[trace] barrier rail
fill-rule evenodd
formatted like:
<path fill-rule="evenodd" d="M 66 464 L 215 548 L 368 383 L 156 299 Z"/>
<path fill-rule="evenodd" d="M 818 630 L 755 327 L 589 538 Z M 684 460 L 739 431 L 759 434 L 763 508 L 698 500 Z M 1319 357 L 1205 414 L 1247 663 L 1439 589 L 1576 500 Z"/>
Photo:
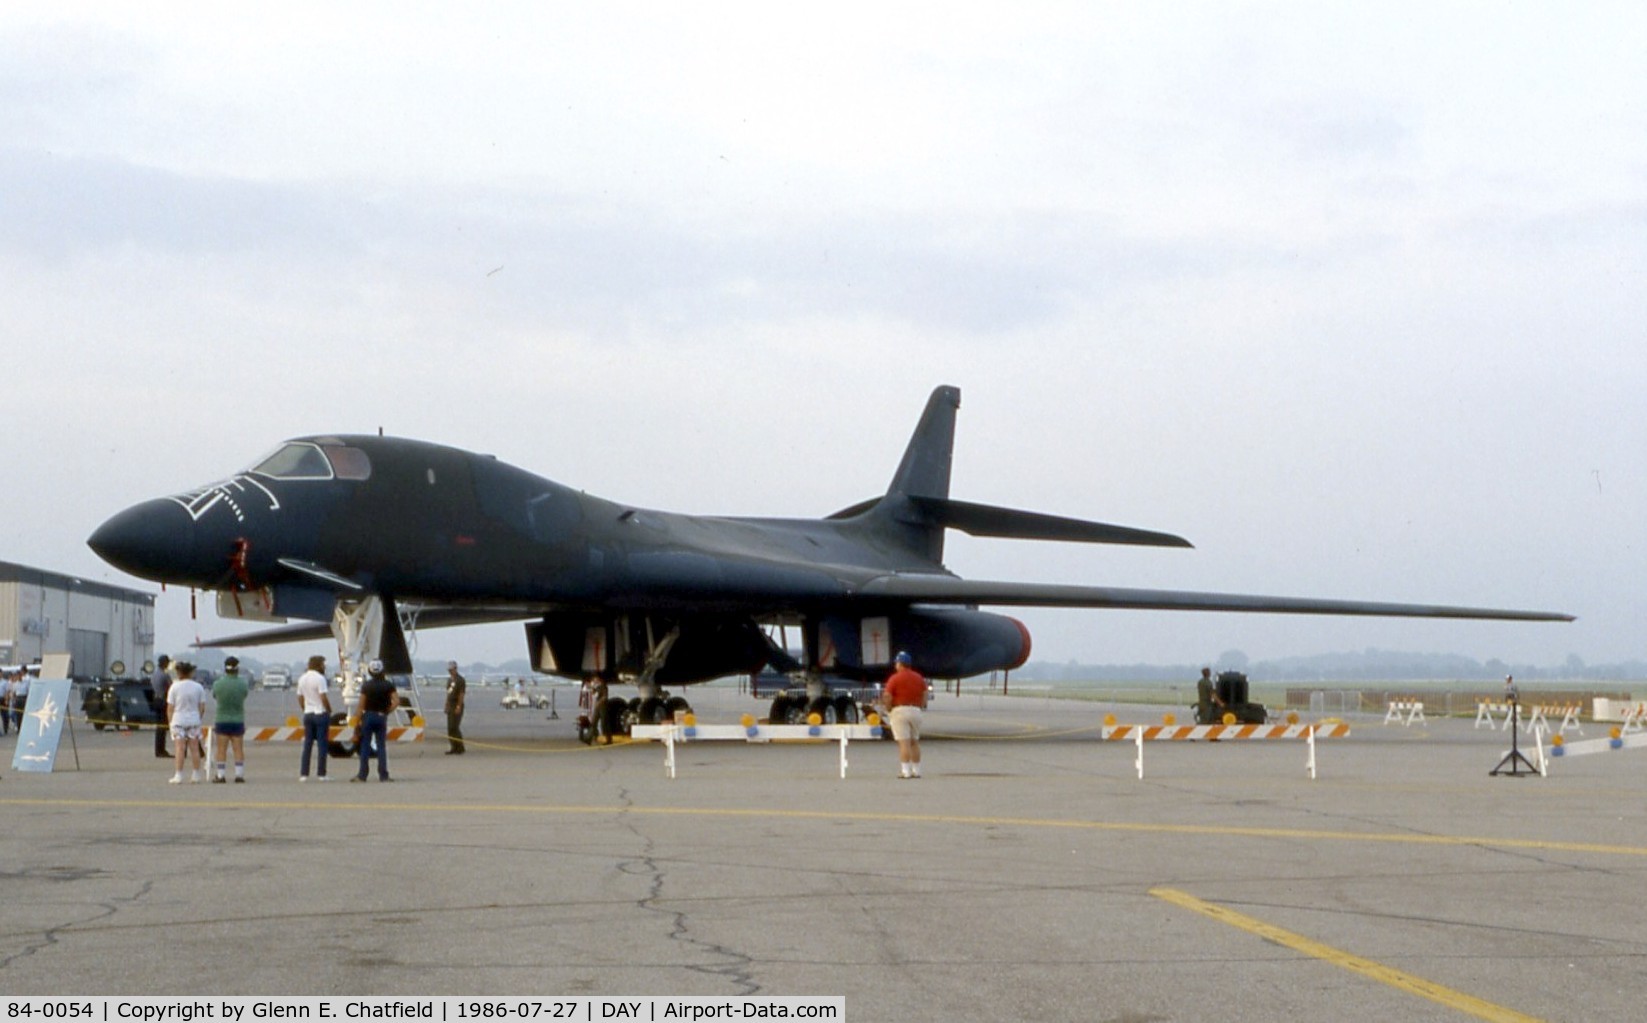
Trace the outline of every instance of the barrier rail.
<path fill-rule="evenodd" d="M 1304 739 L 1308 747 L 1306 770 L 1312 780 L 1317 777 L 1315 744 L 1317 739 L 1345 737 L 1349 734 L 1349 726 L 1345 723 L 1265 725 L 1193 725 L 1183 726 L 1172 724 L 1153 726 L 1115 724 L 1107 721 L 1099 734 L 1104 741 L 1133 741 L 1137 748 L 1135 766 L 1139 780 L 1144 777 L 1143 750 L 1145 741 L 1195 741 Z"/>
<path fill-rule="evenodd" d="M 282 726 L 247 730 L 245 740 L 257 742 L 284 741 L 301 741 L 304 736 L 304 729 L 300 726 Z M 386 732 L 389 742 L 405 742 L 422 741 L 425 729 L 421 726 L 389 727 Z M 328 740 L 334 741 L 346 736 L 352 736 L 356 729 L 352 726 L 330 726 L 328 730 Z"/>
<path fill-rule="evenodd" d="M 1622 728 L 1615 727 L 1608 738 L 1593 739 L 1570 743 L 1566 742 L 1561 734 L 1554 735 L 1550 752 L 1551 757 L 1578 756 L 1636 748 L 1647 747 L 1647 733 L 1639 731 L 1633 734 L 1625 734 Z"/>
<path fill-rule="evenodd" d="M 778 741 L 829 741 L 839 743 L 839 775 L 844 780 L 848 769 L 847 749 L 850 739 L 879 739 L 882 735 L 881 724 L 826 724 L 772 725 L 747 720 L 740 725 L 706 725 L 693 722 L 631 726 L 630 738 L 639 741 L 661 741 L 666 748 L 665 765 L 668 777 L 672 779 L 677 776 L 676 744 L 705 741 L 743 741 L 747 743 L 764 743 Z"/>

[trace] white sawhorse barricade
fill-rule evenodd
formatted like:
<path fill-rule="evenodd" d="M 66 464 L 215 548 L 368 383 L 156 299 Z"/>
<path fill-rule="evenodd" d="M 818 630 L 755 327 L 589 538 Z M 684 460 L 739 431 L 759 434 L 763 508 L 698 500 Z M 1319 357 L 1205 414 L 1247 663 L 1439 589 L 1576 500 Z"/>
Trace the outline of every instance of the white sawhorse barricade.
<path fill-rule="evenodd" d="M 1579 718 L 1580 704 L 1554 705 L 1535 704 L 1523 706 L 1520 724 L 1522 731 L 1531 734 L 1541 728 L 1559 734 L 1571 730 L 1584 734 Z M 1488 728 L 1508 729 L 1511 722 L 1511 705 L 1507 703 L 1494 703 L 1490 701 L 1478 701 L 1478 712 L 1473 726 L 1478 728 L 1485 724 Z M 1550 714 L 1559 714 L 1562 719 L 1560 727 L 1551 727 L 1549 720 Z"/>
<path fill-rule="evenodd" d="M 1165 725 L 1155 726 L 1121 725 L 1105 723 L 1100 736 L 1105 741 L 1133 741 L 1137 748 L 1135 764 L 1139 780 L 1143 778 L 1143 749 L 1146 741 L 1305 739 L 1308 746 L 1307 773 L 1312 780 L 1316 778 L 1316 740 L 1348 736 L 1348 724 L 1224 725 Z"/>
<path fill-rule="evenodd" d="M 1410 726 L 1416 722 L 1428 723 L 1424 713 L 1424 702 L 1415 700 L 1405 701 L 1389 701 L 1384 724 L 1396 723 L 1405 726 Z"/>
<path fill-rule="evenodd" d="M 1479 728 L 1484 725 L 1490 728 L 1507 728 L 1510 720 L 1510 705 L 1506 703 L 1496 703 L 1489 700 L 1478 700 L 1478 710 L 1473 727 Z M 1502 722 L 1498 719 L 1502 715 Z"/>
<path fill-rule="evenodd" d="M 631 728 L 630 737 L 638 741 L 662 741 L 666 751 L 665 767 L 669 778 L 674 779 L 677 773 L 675 746 L 680 743 L 708 741 L 742 741 L 752 743 L 780 741 L 838 741 L 840 778 L 845 779 L 848 765 L 847 748 L 850 740 L 880 739 L 883 727 L 879 724 L 827 724 L 775 725 L 755 723 L 732 725 L 715 725 L 672 723 L 659 725 L 636 725 Z"/>

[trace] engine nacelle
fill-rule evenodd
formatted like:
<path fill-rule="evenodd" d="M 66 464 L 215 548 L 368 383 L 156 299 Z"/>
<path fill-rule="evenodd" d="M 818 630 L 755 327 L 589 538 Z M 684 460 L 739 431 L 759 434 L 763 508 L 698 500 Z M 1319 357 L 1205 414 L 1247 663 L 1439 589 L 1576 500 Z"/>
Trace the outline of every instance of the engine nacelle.
<path fill-rule="evenodd" d="M 880 678 L 887 673 L 897 652 L 908 652 L 918 670 L 932 678 L 961 678 L 992 671 L 1016 669 L 1027 661 L 1031 648 L 1031 635 L 1022 623 L 1011 617 L 969 609 L 922 607 L 886 615 L 854 619 L 827 617 L 819 621 L 818 665 L 827 672 L 864 678 Z"/>
<path fill-rule="evenodd" d="M 573 679 L 597 677 L 610 682 L 642 675 L 652 654 L 662 651 L 662 662 L 652 678 L 659 686 L 684 685 L 736 674 L 754 674 L 764 666 L 771 651 L 759 629 L 750 621 L 710 616 L 681 618 L 624 614 L 563 613 L 525 625 L 531 661 L 536 671 Z"/>
<path fill-rule="evenodd" d="M 651 677 L 660 686 L 685 685 L 730 675 L 758 673 L 773 657 L 773 645 L 750 619 L 711 615 L 680 617 L 570 612 L 552 615 L 525 625 L 533 669 L 571 679 L 600 678 L 609 682 L 641 677 L 652 659 L 660 660 Z M 922 607 L 862 618 L 824 617 L 808 625 L 816 629 L 816 668 L 827 674 L 867 680 L 884 679 L 897 652 L 907 650 L 919 671 L 934 678 L 959 678 L 1022 666 L 1029 656 L 1032 641 L 1026 628 L 1014 618 L 968 609 Z"/>

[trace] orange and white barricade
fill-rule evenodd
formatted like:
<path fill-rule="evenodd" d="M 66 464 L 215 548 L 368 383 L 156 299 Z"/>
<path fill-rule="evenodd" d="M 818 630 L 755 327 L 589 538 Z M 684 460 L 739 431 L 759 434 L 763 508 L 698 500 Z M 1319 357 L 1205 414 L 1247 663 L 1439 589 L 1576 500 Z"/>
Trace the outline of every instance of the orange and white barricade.
<path fill-rule="evenodd" d="M 1112 716 L 1107 718 L 1100 737 L 1107 741 L 1133 741 L 1137 748 L 1135 766 L 1139 779 L 1143 778 L 1143 750 L 1145 741 L 1227 741 L 1285 739 L 1303 739 L 1308 745 L 1307 772 L 1311 780 L 1317 777 L 1315 744 L 1318 739 L 1343 737 L 1349 735 L 1349 726 L 1341 722 L 1326 722 L 1315 724 L 1294 723 L 1271 725 L 1266 724 L 1178 725 L 1171 721 L 1155 726 L 1114 724 Z"/>
<path fill-rule="evenodd" d="M 304 735 L 304 728 L 289 719 L 283 726 L 248 729 L 245 736 L 246 741 L 263 742 L 300 741 Z M 422 741 L 425 730 L 422 717 L 414 717 L 412 726 L 391 726 L 385 731 L 389 742 L 409 742 Z M 355 724 L 331 725 L 328 730 L 328 741 L 335 741 L 355 732 Z"/>

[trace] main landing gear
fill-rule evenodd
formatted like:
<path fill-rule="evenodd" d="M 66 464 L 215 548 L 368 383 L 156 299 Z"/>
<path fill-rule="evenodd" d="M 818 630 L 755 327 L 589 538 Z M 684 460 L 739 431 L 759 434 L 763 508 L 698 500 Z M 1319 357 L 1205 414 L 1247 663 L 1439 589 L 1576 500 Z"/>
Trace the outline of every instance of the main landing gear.
<path fill-rule="evenodd" d="M 679 715 L 691 713 L 691 706 L 683 696 L 671 696 L 660 691 L 649 697 L 638 697 L 627 700 L 616 697 L 597 699 L 578 717 L 577 730 L 579 741 L 592 745 L 597 739 L 605 743 L 618 736 L 627 736 L 631 726 L 636 724 L 655 725 L 673 720 Z"/>
<path fill-rule="evenodd" d="M 783 692 L 774 698 L 769 711 L 769 721 L 774 724 L 806 724 L 812 714 L 817 714 L 822 724 L 857 724 L 861 718 L 858 703 L 851 696 L 843 694 L 832 696 L 826 693 L 811 696 L 801 692 Z"/>
<path fill-rule="evenodd" d="M 634 724 L 655 725 L 674 719 L 676 715 L 690 713 L 692 708 L 683 697 L 671 696 L 656 683 L 656 676 L 681 633 L 679 626 L 675 626 L 659 640 L 653 640 L 651 621 L 646 621 L 647 651 L 640 674 L 632 679 L 640 695 L 628 701 L 607 695 L 605 681 L 589 679 L 580 697 L 580 706 L 584 711 L 578 721 L 579 740 L 590 745 L 598 739 L 605 744 L 620 735 L 626 736 Z"/>

